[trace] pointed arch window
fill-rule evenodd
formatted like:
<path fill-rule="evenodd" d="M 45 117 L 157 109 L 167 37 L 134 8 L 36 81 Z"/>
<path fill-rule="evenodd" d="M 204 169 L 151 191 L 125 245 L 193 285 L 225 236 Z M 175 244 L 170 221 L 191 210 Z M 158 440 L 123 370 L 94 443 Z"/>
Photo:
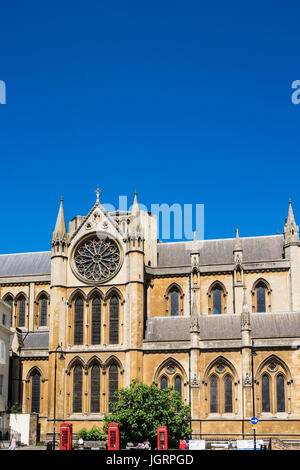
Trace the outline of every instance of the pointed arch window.
<path fill-rule="evenodd" d="M 258 284 L 256 288 L 257 306 L 257 312 L 266 312 L 266 288 L 265 284 L 261 282 L 261 283 Z"/>
<path fill-rule="evenodd" d="M 113 411 L 112 410 L 113 403 L 117 402 L 117 397 L 115 396 L 115 392 L 118 391 L 118 368 L 116 364 L 112 364 L 109 369 L 109 412 Z"/>
<path fill-rule="evenodd" d="M 94 364 L 91 370 L 91 412 L 94 413 L 99 413 L 100 411 L 100 368 L 98 364 Z"/>
<path fill-rule="evenodd" d="M 228 374 L 227 374 L 224 379 L 224 412 L 227 413 L 232 413 L 233 409 L 232 402 L 232 377 Z"/>
<path fill-rule="evenodd" d="M 81 413 L 82 411 L 82 368 L 80 364 L 77 364 L 74 369 L 73 376 L 73 412 L 76 413 Z"/>
<path fill-rule="evenodd" d="M 262 411 L 265 412 L 270 412 L 270 387 L 269 378 L 267 374 L 264 374 L 262 378 Z"/>
<path fill-rule="evenodd" d="M 19 321 L 18 324 L 19 327 L 24 327 L 25 325 L 25 316 L 26 304 L 26 300 L 24 296 L 21 296 L 18 301 L 18 317 Z"/>
<path fill-rule="evenodd" d="M 119 342 L 119 300 L 117 296 L 113 295 L 110 300 L 109 317 L 109 344 L 118 344 Z"/>
<path fill-rule="evenodd" d="M 174 385 L 175 392 L 176 390 L 181 396 L 182 394 L 182 381 L 180 376 L 178 374 L 175 378 Z"/>
<path fill-rule="evenodd" d="M 218 413 L 218 379 L 215 374 L 210 377 L 210 413 Z"/>
<path fill-rule="evenodd" d="M 74 323 L 74 343 L 75 345 L 79 345 L 83 344 L 83 300 L 81 297 L 77 297 L 76 301 L 75 302 Z"/>
<path fill-rule="evenodd" d="M 222 312 L 222 293 L 221 289 L 217 286 L 213 289 L 213 314 L 221 314 Z"/>
<path fill-rule="evenodd" d="M 92 305 L 92 339 L 91 337 L 92 344 L 100 344 L 101 340 L 101 303 L 100 299 L 97 295 L 93 300 Z"/>
<path fill-rule="evenodd" d="M 168 382 L 166 377 L 164 376 L 162 376 L 160 382 L 160 389 L 163 390 L 167 388 L 168 386 Z"/>
<path fill-rule="evenodd" d="M 226 291 L 224 287 L 221 283 L 217 282 L 213 283 L 209 289 L 208 294 L 208 309 L 209 313 L 216 314 L 222 314 L 226 312 L 226 295 L 227 295 Z"/>
<path fill-rule="evenodd" d="M 278 374 L 276 380 L 277 403 L 277 412 L 285 412 L 285 387 L 284 378 L 282 374 Z"/>
<path fill-rule="evenodd" d="M 31 406 L 31 413 L 39 413 L 40 411 L 40 374 L 36 371 L 35 371 L 32 376 L 32 392 L 31 397 L 32 395 Z"/>
<path fill-rule="evenodd" d="M 47 326 L 47 320 L 48 300 L 46 295 L 42 295 L 40 298 L 40 326 Z"/>
<path fill-rule="evenodd" d="M 170 310 L 171 312 L 171 316 L 178 316 L 179 314 L 179 292 L 177 288 L 172 288 L 169 295 L 170 295 L 170 305 L 171 309 Z"/>

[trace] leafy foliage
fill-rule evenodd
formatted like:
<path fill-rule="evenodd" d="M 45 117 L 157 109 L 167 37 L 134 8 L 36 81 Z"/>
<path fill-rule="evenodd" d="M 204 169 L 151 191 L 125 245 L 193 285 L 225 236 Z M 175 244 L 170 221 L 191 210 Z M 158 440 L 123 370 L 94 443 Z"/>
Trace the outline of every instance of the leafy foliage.
<path fill-rule="evenodd" d="M 190 407 L 184 404 L 181 395 L 170 387 L 163 390 L 161 390 L 155 385 L 148 386 L 134 379 L 129 388 L 119 389 L 115 394 L 118 400 L 112 404 L 112 414 L 108 415 L 104 418 L 104 431 L 107 432 L 109 422 L 118 422 L 122 441 L 123 440 L 138 442 L 147 438 L 153 439 L 157 436 L 157 426 L 167 426 L 169 437 L 174 438 L 186 439 L 191 435 L 190 422 Z"/>
<path fill-rule="evenodd" d="M 81 438 L 85 441 L 97 441 L 104 440 L 107 438 L 106 437 L 102 432 L 98 426 L 93 426 L 88 432 L 86 428 L 82 428 L 78 433 L 78 437 L 83 437 Z"/>

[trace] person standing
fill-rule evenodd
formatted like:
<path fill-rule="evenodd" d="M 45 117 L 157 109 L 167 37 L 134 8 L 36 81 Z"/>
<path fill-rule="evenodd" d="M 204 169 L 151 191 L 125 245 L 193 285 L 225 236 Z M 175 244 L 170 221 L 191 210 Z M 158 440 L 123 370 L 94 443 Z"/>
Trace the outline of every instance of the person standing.
<path fill-rule="evenodd" d="M 84 442 L 82 436 L 80 436 L 78 440 L 78 446 L 79 450 L 83 450 L 84 444 Z"/>
<path fill-rule="evenodd" d="M 9 445 L 9 450 L 16 450 L 16 437 L 14 434 L 11 440 L 10 447 Z"/>

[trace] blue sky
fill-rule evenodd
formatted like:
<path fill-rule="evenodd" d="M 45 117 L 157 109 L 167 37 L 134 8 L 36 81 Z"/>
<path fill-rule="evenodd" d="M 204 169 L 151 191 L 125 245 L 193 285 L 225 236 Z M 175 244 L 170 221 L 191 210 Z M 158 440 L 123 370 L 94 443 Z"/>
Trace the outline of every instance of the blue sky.
<path fill-rule="evenodd" d="M 300 224 L 300 194 L 299 183 L 300 105 L 291 103 L 292 81 L 300 79 L 299 45 L 300 41 L 300 5 L 295 1 L 210 2 L 166 0 L 143 2 L 134 0 L 32 1 L 14 1 L 2 3 L 0 21 L 0 79 L 6 83 L 7 103 L 0 106 L 1 214 L 0 253 L 49 250 L 61 195 L 64 199 L 65 214 L 68 220 L 79 214 L 84 216 L 93 205 L 97 186 L 102 188 L 101 201 L 117 205 L 119 195 L 127 195 L 130 201 L 136 188 L 140 202 L 149 207 L 154 203 L 205 204 L 205 238 L 233 237 L 237 225 L 241 236 L 267 235 L 282 231 L 291 196 L 296 220 Z"/>

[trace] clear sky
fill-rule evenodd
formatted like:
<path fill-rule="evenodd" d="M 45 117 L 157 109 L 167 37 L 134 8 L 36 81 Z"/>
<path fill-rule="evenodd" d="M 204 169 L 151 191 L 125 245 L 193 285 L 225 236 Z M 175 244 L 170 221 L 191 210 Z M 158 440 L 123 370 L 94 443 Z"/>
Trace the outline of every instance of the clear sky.
<path fill-rule="evenodd" d="M 117 205 L 119 195 L 127 195 L 131 203 L 134 190 L 138 190 L 138 199 L 148 207 L 153 203 L 205 204 L 205 238 L 233 237 L 237 225 L 241 236 L 267 235 L 282 232 L 291 196 L 296 220 L 300 224 L 300 195 L 299 182 L 300 106 L 292 103 L 292 82 L 300 79 L 300 5 L 298 1 L 227 1 L 129 0 L 11 1 L 0 4 L 0 79 L 6 83 L 6 105 L 0 105 L 1 213 L 0 253 L 49 250 L 60 199 L 63 195 L 66 220 L 87 213 L 95 202 L 95 188 L 102 188 L 101 201 Z"/>

